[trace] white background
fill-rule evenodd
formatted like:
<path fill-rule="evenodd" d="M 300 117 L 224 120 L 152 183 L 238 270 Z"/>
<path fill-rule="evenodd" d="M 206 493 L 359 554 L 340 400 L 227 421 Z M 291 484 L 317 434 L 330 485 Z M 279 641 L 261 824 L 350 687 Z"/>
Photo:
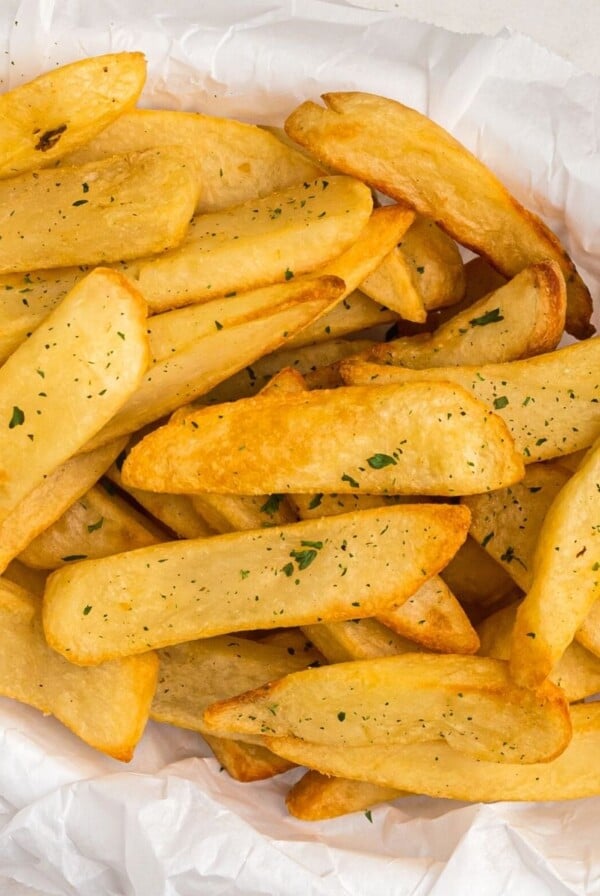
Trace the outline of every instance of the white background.
<path fill-rule="evenodd" d="M 495 34 L 505 28 L 524 33 L 551 50 L 565 57 L 585 71 L 600 75 L 600 0 L 333 0 L 339 4 L 379 10 L 388 10 L 414 20 L 435 24 L 456 32 Z M 7 880 L 0 879 L 0 896 L 30 896 L 39 892 Z M 178 0 L 165 0 L 165 11 L 175 12 Z M 196 16 L 201 20 L 202 2 L 198 2 Z M 58 5 L 69 0 L 56 0 Z M 0 0 L 0 12 L 4 3 Z"/>

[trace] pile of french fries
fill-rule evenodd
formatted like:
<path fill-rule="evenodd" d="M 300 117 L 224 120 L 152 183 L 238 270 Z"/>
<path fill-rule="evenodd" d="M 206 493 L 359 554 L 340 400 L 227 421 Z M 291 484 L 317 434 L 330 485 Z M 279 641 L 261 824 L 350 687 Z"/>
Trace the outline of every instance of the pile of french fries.
<path fill-rule="evenodd" d="M 431 120 L 393 100 L 361 93 L 327 93 L 323 104 L 302 103 L 278 131 L 192 113 L 136 109 L 146 75 L 140 53 L 120 53 L 74 62 L 0 96 L 0 571 L 0 692 L 54 715 L 86 742 L 118 759 L 129 760 L 149 718 L 198 731 L 233 778 L 249 782 L 306 766 L 286 801 L 291 814 L 321 820 L 410 794 L 478 801 L 567 799 L 600 793 L 600 704 L 587 700 L 600 691 L 600 341 L 593 337 L 591 295 L 556 236 L 512 197 L 488 169 Z M 565 329 L 575 340 L 559 348 Z"/>

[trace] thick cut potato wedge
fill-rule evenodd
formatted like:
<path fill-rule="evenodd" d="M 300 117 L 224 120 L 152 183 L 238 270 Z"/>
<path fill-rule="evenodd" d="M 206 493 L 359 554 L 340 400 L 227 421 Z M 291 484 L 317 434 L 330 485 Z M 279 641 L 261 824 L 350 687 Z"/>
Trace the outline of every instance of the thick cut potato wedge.
<path fill-rule="evenodd" d="M 465 292 L 466 280 L 464 265 L 457 244 L 438 225 L 434 220 L 418 215 L 400 243 L 400 250 L 412 272 L 413 279 L 424 306 L 427 311 L 454 305 L 461 300 Z"/>
<path fill-rule="evenodd" d="M 414 368 L 442 367 L 452 365 L 504 362 L 552 351 L 558 345 L 564 329 L 566 302 L 564 279 L 557 263 L 541 263 L 526 268 L 504 286 L 488 295 L 440 326 L 431 336 L 426 335 L 407 337 L 375 345 L 367 358 L 380 363 L 396 364 Z"/>
<path fill-rule="evenodd" d="M 14 510 L 0 524 L 0 570 L 4 571 L 9 563 L 15 558 L 41 533 L 49 527 L 76 501 L 91 488 L 125 447 L 126 439 L 120 439 L 92 451 L 74 455 L 47 475 L 45 479 L 17 504 Z"/>
<path fill-rule="evenodd" d="M 396 655 L 419 650 L 418 644 L 397 634 L 378 620 L 371 618 L 366 618 L 302 626 L 302 631 L 309 640 L 330 663 L 334 663 Z"/>
<path fill-rule="evenodd" d="M 567 648 L 550 676 L 550 680 L 562 688 L 568 701 L 572 703 L 594 695 L 600 691 L 600 659 L 574 640 Z M 506 660 L 510 659 L 512 633 L 519 604 L 512 604 L 487 617 L 479 626 L 477 630 L 481 641 L 480 654 Z"/>
<path fill-rule="evenodd" d="M 462 507 L 439 504 L 401 506 L 263 529 L 159 545 L 95 561 L 83 561 L 53 572 L 48 581 L 44 601 L 44 625 L 49 644 L 76 663 L 93 664 L 108 658 L 230 632 L 372 616 L 381 608 L 403 603 L 424 581 L 443 567 L 464 539 L 468 525 L 468 511 Z"/>
<path fill-rule="evenodd" d="M 310 662 L 310 654 L 288 652 L 286 648 L 228 635 L 180 644 L 159 650 L 160 669 L 157 687 L 150 714 L 154 720 L 209 734 L 202 720 L 203 710 L 216 701 L 226 699 L 292 672 L 306 668 Z"/>
<path fill-rule="evenodd" d="M 134 106 L 143 88 L 146 76 L 146 66 L 143 54 L 122 52 L 87 58 L 65 65 L 43 74 L 33 80 L 0 95 L 0 118 L 2 125 L 0 136 L 0 177 L 9 177 L 30 170 L 54 164 L 60 158 L 92 139 L 126 110 Z"/>
<path fill-rule="evenodd" d="M 208 391 L 214 386 L 264 354 L 281 346 L 294 333 L 322 314 L 337 301 L 344 288 L 343 282 L 332 277 L 301 279 L 257 290 L 252 296 L 256 315 L 249 314 L 230 326 L 222 325 L 217 319 L 213 331 L 189 344 L 184 331 L 182 344 L 173 344 L 171 354 L 152 366 L 133 396 L 87 447 L 92 448 L 134 431 L 165 416 Z M 244 297 L 243 303 L 247 309 L 248 297 Z"/>
<path fill-rule="evenodd" d="M 237 741 L 230 739 L 213 737 L 205 734 L 203 737 L 222 767 L 235 780 L 245 783 L 268 779 L 292 769 L 295 764 L 278 756 L 260 744 Z"/>
<path fill-rule="evenodd" d="M 394 311 L 403 319 L 420 323 L 426 320 L 427 314 L 423 301 L 413 281 L 410 266 L 397 245 L 382 262 L 361 284 L 361 291 L 378 303 Z"/>
<path fill-rule="evenodd" d="M 347 295 L 333 308 L 316 321 L 301 331 L 288 342 L 288 350 L 297 350 L 305 346 L 310 346 L 333 339 L 340 340 L 355 333 L 383 325 L 391 325 L 396 319 L 396 314 L 385 307 L 375 302 L 359 290 L 355 290 Z"/>
<path fill-rule="evenodd" d="M 192 495 L 192 503 L 199 515 L 203 516 L 215 531 L 221 533 L 253 529 L 274 525 L 280 525 L 296 521 L 297 517 L 285 496 L 276 494 L 256 496 L 206 494 L 208 495 Z"/>
<path fill-rule="evenodd" d="M 117 494 L 108 494 L 104 486 L 96 485 L 76 501 L 50 526 L 34 538 L 20 554 L 19 559 L 30 567 L 50 570 L 81 559 L 102 557 L 167 540 L 167 534 Z M 81 456 L 84 460 L 90 453 Z"/>
<path fill-rule="evenodd" d="M 491 658 L 415 653 L 406 653 L 396 656 L 338 664 L 297 672 L 234 698 L 211 705 L 203 715 L 208 731 L 221 736 L 248 736 L 267 735 L 271 738 L 292 737 L 311 743 L 342 747 L 419 743 L 441 738 L 454 749 L 476 758 L 503 763 L 550 761 L 564 750 L 572 736 L 568 705 L 560 689 L 546 681 L 535 693 L 512 683 L 507 663 Z"/>
<path fill-rule="evenodd" d="M 355 812 L 368 810 L 379 803 L 390 801 L 408 794 L 389 787 L 343 778 L 327 776 L 315 771 L 310 770 L 291 787 L 286 799 L 286 805 L 291 815 L 305 821 L 318 821 L 341 816 Z"/>
<path fill-rule="evenodd" d="M 113 416 L 137 388 L 147 367 L 149 355 L 145 326 L 146 308 L 141 296 L 121 275 L 107 269 L 96 269 L 77 285 L 32 336 L 15 351 L 0 370 L 0 417 L 4 422 L 0 439 L 0 523 L 17 508 L 17 504 L 56 468 L 85 445 Z"/>
<path fill-rule="evenodd" d="M 34 570 L 27 567 L 15 558 L 7 567 L 2 576 L 9 581 L 14 583 L 38 598 L 42 597 L 48 572 L 44 570 Z"/>
<path fill-rule="evenodd" d="M 481 613 L 485 614 L 487 609 L 511 602 L 516 598 L 514 581 L 502 567 L 470 535 L 456 554 L 442 572 L 442 577 L 463 605 L 467 607 L 471 618 L 476 617 Z"/>
<path fill-rule="evenodd" d="M 548 462 L 543 464 L 531 464 L 526 469 L 524 478 L 519 483 L 484 495 L 468 496 L 462 499 L 472 513 L 470 534 L 496 562 L 502 566 L 520 588 L 526 592 L 533 582 L 533 559 L 541 528 L 549 507 L 571 475 L 556 462 Z"/>
<path fill-rule="evenodd" d="M 488 168 L 438 125 L 420 113 L 392 100 L 360 92 L 327 93 L 323 97 L 327 109 L 309 101 L 300 105 L 286 120 L 285 129 L 291 137 L 325 163 L 361 179 L 398 201 L 407 202 L 421 214 L 436 221 L 457 241 L 488 259 L 505 277 L 513 276 L 529 264 L 550 259 L 559 263 L 567 284 L 567 329 L 579 339 L 591 335 L 594 330 L 590 323 L 592 304 L 590 293 L 556 236 L 532 213 L 522 207 Z"/>
<path fill-rule="evenodd" d="M 248 201 L 231 209 L 194 216 L 187 235 L 180 247 L 168 252 L 128 263 L 121 269 L 135 281 L 154 313 L 234 293 L 239 293 L 287 280 L 315 270 L 345 251 L 354 243 L 367 223 L 372 211 L 372 194 L 366 186 L 353 178 L 338 176 L 300 184 L 262 198 Z"/>
<path fill-rule="evenodd" d="M 198 194 L 197 178 L 194 167 L 184 150 L 177 146 L 126 156 L 116 156 L 88 165 L 61 169 L 60 174 L 50 169 L 24 174 L 0 181 L 0 273 L 27 272 L 33 269 L 108 263 L 163 251 L 180 243 L 186 234 Z"/>
<path fill-rule="evenodd" d="M 122 115 L 92 140 L 64 160 L 68 164 L 84 164 L 118 153 L 125 153 L 169 145 L 183 145 L 194 155 L 199 172 L 201 189 L 196 212 L 213 212 L 279 191 L 293 185 L 313 180 L 323 173 L 321 168 L 302 153 L 288 146 L 261 128 L 234 120 L 181 111 L 137 109 Z"/>
<path fill-rule="evenodd" d="M 115 758 L 128 762 L 144 730 L 157 681 L 158 661 L 156 654 L 150 653 L 134 658 L 126 658 L 89 669 L 74 666 L 47 646 L 42 630 L 39 600 L 14 584 L 2 578 L 0 588 L 0 693 L 53 715 L 85 742 Z"/>
<path fill-rule="evenodd" d="M 600 703 L 576 705 L 572 707 L 573 737 L 563 753 L 553 761 L 530 764 L 511 764 L 479 760 L 451 748 L 441 741 L 398 747 L 375 746 L 350 749 L 346 747 L 313 744 L 295 739 L 265 738 L 269 747 L 291 761 L 317 769 L 324 774 L 367 780 L 380 785 L 441 798 L 463 800 L 471 802 L 566 800 L 598 795 L 600 791 L 600 769 L 596 759 L 600 745 Z"/>
<path fill-rule="evenodd" d="M 378 365 L 358 360 L 343 360 L 339 366 L 344 382 L 351 384 L 374 384 L 444 381 L 456 383 L 466 389 L 504 419 L 526 464 L 546 460 L 589 447 L 600 433 L 600 380 L 597 373 L 600 368 L 600 336 L 531 358 L 503 363 L 453 367 L 449 366 L 428 370 L 416 370 L 390 365 Z"/>
<path fill-rule="evenodd" d="M 153 432 L 132 449 L 122 469 L 124 481 L 136 487 L 173 492 L 207 492 L 249 494 L 304 492 L 392 493 L 449 495 L 474 493 L 519 480 L 524 471 L 504 424 L 462 389 L 440 382 L 433 384 L 414 383 L 408 389 L 394 385 L 353 387 L 263 398 L 258 396 L 227 405 L 207 407 Z"/>
<path fill-rule="evenodd" d="M 534 688 L 551 673 L 600 595 L 600 522 L 599 518 L 600 464 L 600 438 L 570 479 L 562 488 L 548 510 L 541 528 L 534 558 L 532 583 L 518 611 L 513 634 L 510 665 L 515 681 Z"/>

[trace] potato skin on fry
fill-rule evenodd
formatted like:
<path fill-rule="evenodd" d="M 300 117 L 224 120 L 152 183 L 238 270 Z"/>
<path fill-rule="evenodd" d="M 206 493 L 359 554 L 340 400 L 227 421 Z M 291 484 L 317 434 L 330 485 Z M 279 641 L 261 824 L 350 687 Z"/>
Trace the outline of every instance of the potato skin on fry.
<path fill-rule="evenodd" d="M 126 484 L 158 491 L 258 494 L 277 492 L 338 492 L 342 493 L 448 495 L 472 493 L 499 487 L 522 478 L 523 467 L 504 424 L 463 390 L 438 382 L 424 385 L 416 383 L 407 389 L 390 386 L 351 387 L 289 395 L 251 398 L 230 404 L 203 409 L 152 433 L 131 451 L 122 470 Z"/>

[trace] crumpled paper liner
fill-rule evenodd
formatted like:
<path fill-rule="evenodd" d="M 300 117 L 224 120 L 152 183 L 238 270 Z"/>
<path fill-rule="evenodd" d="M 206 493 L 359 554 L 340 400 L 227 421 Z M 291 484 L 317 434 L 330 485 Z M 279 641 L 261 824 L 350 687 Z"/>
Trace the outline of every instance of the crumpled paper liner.
<path fill-rule="evenodd" d="M 600 798 L 561 803 L 473 805 L 414 797 L 338 820 L 306 824 L 287 816 L 282 800 L 299 770 L 259 784 L 239 784 L 227 778 L 197 735 L 151 723 L 128 767 L 92 751 L 56 722 L 25 706 L 0 698 L 0 875 L 57 896 L 188 896 L 192 894 L 356 896 L 373 893 L 407 896 L 444 896 L 472 891 L 481 896 L 521 893 L 531 896 L 590 896 L 600 892 L 600 853 L 596 845 Z M 0 16 L 0 75 L 3 90 L 53 66 L 82 56 L 126 49 L 144 50 L 150 71 L 143 104 L 195 110 L 278 125 L 298 102 L 330 90 L 357 89 L 388 95 L 431 115 L 483 159 L 521 199 L 559 233 L 597 298 L 600 282 L 600 82 L 519 35 L 504 32 L 493 38 L 454 34 L 387 14 L 322 0 L 301 2 L 158 0 L 69 0 L 5 0 Z"/>

